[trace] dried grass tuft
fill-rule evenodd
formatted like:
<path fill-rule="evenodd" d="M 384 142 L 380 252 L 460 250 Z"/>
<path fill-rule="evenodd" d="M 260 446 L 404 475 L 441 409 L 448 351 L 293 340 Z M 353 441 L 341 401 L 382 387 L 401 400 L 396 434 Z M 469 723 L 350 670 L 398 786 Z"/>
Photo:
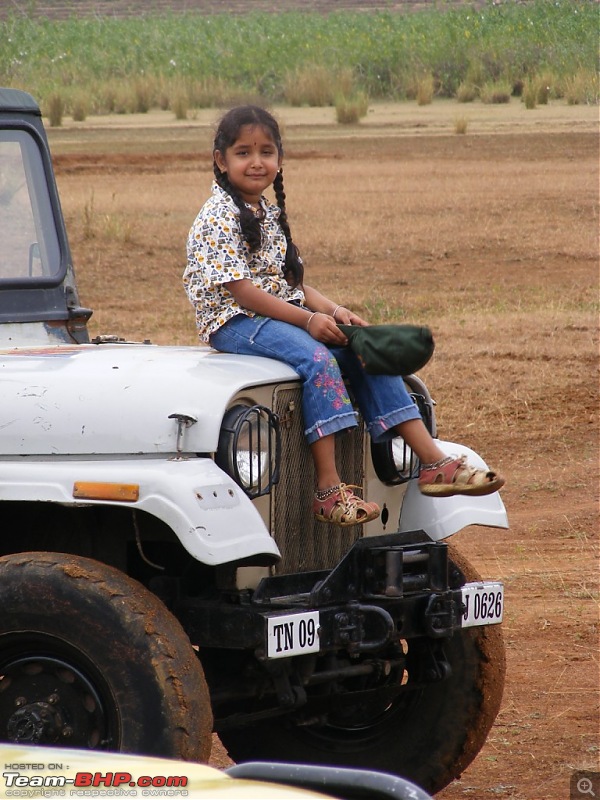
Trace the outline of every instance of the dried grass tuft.
<path fill-rule="evenodd" d="M 460 116 L 455 119 L 454 130 L 456 134 L 463 135 L 467 133 L 468 124 L 468 120 L 465 116 Z"/>
<path fill-rule="evenodd" d="M 325 107 L 335 105 L 337 96 L 350 96 L 356 93 L 355 77 L 352 70 L 347 68 L 336 70 L 321 64 L 315 64 L 287 73 L 284 83 L 284 98 L 290 105 L 298 107 L 307 105 L 313 107 Z"/>
<path fill-rule="evenodd" d="M 600 77 L 598 72 L 581 69 L 574 75 L 564 80 L 563 90 L 564 96 L 570 106 L 579 104 L 594 105 L 600 104 Z"/>
<path fill-rule="evenodd" d="M 51 127 L 60 127 L 62 124 L 65 107 L 65 103 L 63 95 L 61 93 L 55 92 L 48 97 L 45 106 L 46 106 L 45 113 L 48 118 Z"/>
<path fill-rule="evenodd" d="M 431 104 L 433 100 L 435 85 L 434 79 L 432 75 L 427 75 L 418 79 L 416 87 L 416 100 L 418 105 L 422 106 Z"/>
<path fill-rule="evenodd" d="M 464 82 L 459 85 L 456 95 L 457 102 L 464 103 L 473 102 L 477 98 L 478 94 L 477 87 L 472 83 Z"/>
<path fill-rule="evenodd" d="M 510 82 L 506 81 L 496 81 L 498 82 L 485 83 L 480 90 L 480 98 L 483 103 L 490 104 L 500 104 L 509 103 L 510 101 L 513 88 Z"/>
<path fill-rule="evenodd" d="M 342 96 L 337 98 L 335 103 L 336 117 L 337 122 L 341 124 L 355 124 L 368 114 L 368 97 L 363 93 L 358 93 L 350 97 Z"/>

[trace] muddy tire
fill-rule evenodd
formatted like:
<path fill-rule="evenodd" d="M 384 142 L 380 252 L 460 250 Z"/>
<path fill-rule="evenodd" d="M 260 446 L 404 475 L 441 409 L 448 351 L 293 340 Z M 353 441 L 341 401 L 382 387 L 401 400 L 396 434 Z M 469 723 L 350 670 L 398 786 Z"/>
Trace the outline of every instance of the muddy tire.
<path fill-rule="evenodd" d="M 380 770 L 402 776 L 433 794 L 458 777 L 479 752 L 499 710 L 504 686 L 505 656 L 500 625 L 462 630 L 443 644 L 445 657 L 451 668 L 450 677 L 401 696 L 391 703 L 374 708 L 362 701 L 362 707 L 346 700 L 337 719 L 334 711 L 330 712 L 328 724 L 317 726 L 294 726 L 292 719 L 278 718 L 252 727 L 220 732 L 220 738 L 234 761 L 265 760 L 322 764 Z M 451 550 L 451 576 L 456 586 L 468 581 L 480 579 L 474 569 L 456 551 Z M 427 646 L 413 639 L 408 648 L 408 673 L 418 676 L 426 668 Z"/>
<path fill-rule="evenodd" d="M 90 559 L 57 553 L 21 553 L 0 558 L 0 741 L 109 750 L 206 762 L 210 754 L 212 723 L 209 695 L 202 668 L 181 625 L 154 595 L 119 571 Z"/>

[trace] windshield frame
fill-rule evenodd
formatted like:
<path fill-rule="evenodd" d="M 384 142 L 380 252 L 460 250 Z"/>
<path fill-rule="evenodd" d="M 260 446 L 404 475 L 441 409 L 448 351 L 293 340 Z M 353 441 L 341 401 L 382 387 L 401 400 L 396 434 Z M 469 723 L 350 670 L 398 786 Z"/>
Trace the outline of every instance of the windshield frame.
<path fill-rule="evenodd" d="M 44 142 L 35 127 L 24 121 L 14 123 L 4 121 L 0 130 L 0 137 L 8 141 L 13 141 L 19 145 L 23 161 L 23 169 L 37 241 L 31 243 L 39 248 L 40 258 L 47 272 L 41 275 L 19 275 L 0 277 L 0 291 L 7 289 L 36 289 L 59 286 L 64 280 L 68 269 L 68 249 L 63 228 L 58 198 L 55 188 L 53 172 L 49 163 L 50 158 Z"/>

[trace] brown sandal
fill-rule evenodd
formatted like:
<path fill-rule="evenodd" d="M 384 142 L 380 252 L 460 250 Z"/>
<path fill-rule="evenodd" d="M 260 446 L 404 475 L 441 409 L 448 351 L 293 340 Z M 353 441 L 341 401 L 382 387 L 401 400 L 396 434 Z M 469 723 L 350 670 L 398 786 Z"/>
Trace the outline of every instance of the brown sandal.
<path fill-rule="evenodd" d="M 350 486 L 342 483 L 337 486 L 316 494 L 313 506 L 314 515 L 319 521 L 345 526 L 363 524 L 377 518 L 380 513 L 379 507 L 374 503 L 366 502 L 352 493 L 351 488 L 361 488 L 357 486 Z M 317 494 L 326 495 L 319 498 Z"/>
<path fill-rule="evenodd" d="M 421 466 L 418 481 L 419 490 L 425 495 L 437 497 L 448 497 L 456 495 L 468 495 L 477 496 L 490 494 L 501 488 L 506 481 L 503 477 L 490 470 L 474 468 L 467 463 L 466 456 L 449 456 L 433 464 Z"/>

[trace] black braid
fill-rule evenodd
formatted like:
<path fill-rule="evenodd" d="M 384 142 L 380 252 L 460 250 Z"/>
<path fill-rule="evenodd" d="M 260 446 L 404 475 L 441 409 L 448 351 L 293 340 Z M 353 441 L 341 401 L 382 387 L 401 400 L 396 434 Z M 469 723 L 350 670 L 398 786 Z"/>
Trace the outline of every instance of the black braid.
<path fill-rule="evenodd" d="M 304 270 L 302 260 L 300 257 L 299 251 L 292 238 L 287 215 L 285 201 L 286 197 L 283 184 L 283 170 L 280 169 L 273 183 L 277 204 L 280 208 L 279 223 L 287 241 L 287 245 L 285 263 L 285 276 L 287 281 L 294 287 L 302 283 Z"/>
<path fill-rule="evenodd" d="M 240 218 L 240 225 L 243 237 L 247 243 L 251 252 L 255 252 L 260 249 L 262 242 L 262 232 L 260 222 L 251 209 L 246 204 L 230 182 L 227 173 L 221 172 L 215 161 L 214 166 L 214 173 L 217 184 L 226 192 L 230 195 L 239 210 Z"/>

